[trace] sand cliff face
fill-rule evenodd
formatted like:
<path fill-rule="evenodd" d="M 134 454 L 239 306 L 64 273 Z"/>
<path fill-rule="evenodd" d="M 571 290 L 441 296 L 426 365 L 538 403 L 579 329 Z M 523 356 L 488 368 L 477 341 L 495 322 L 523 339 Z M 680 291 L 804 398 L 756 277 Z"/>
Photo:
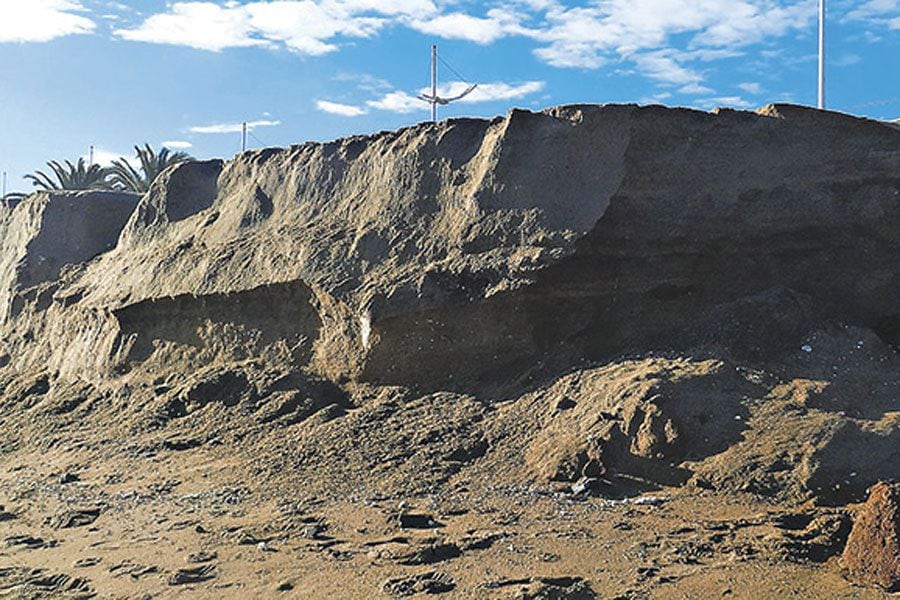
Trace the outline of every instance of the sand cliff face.
<path fill-rule="evenodd" d="M 735 488 L 754 478 L 760 493 L 817 494 L 833 503 L 859 497 L 879 477 L 898 476 L 896 347 L 900 340 L 900 131 L 881 123 L 778 104 L 753 113 L 724 111 L 713 114 L 656 107 L 571 105 L 536 113 L 516 111 L 492 121 L 461 119 L 328 143 L 247 152 L 231 161 L 190 162 L 167 171 L 140 200 L 107 194 L 37 195 L 6 211 L 2 217 L 3 379 L 7 396 L 64 395 L 75 389 L 152 407 L 168 418 L 182 418 L 220 398 L 228 405 L 252 400 L 256 409 L 280 394 L 312 387 L 329 400 L 323 404 L 288 404 L 287 412 L 357 405 L 359 389 L 446 393 L 483 402 L 518 399 L 518 420 L 527 421 L 552 404 L 530 433 L 511 442 L 492 429 L 515 430 L 514 421 L 490 422 L 481 414 L 461 455 L 481 459 L 487 440 L 506 451 L 485 461 L 523 460 L 515 480 L 575 478 L 599 467 L 674 485 L 699 477 L 706 484 Z M 602 364 L 649 354 L 695 359 L 677 368 L 666 362 L 622 363 L 609 383 Z M 760 437 L 743 423 L 756 418 L 774 432 L 789 424 L 809 439 L 782 440 L 781 433 Z M 568 387 L 576 390 L 580 409 L 561 413 L 553 407 Z M 790 446 L 789 456 L 773 450 L 774 439 Z M 667 377 L 693 382 L 677 392 Z M 624 384 L 633 377 L 654 383 L 636 388 Z M 737 478 L 734 464 L 755 465 Z M 865 407 L 853 406 L 859 393 L 868 394 Z M 799 416 L 790 408 L 799 402 L 810 413 Z M 872 376 L 884 385 L 866 388 Z M 880 459 L 866 461 L 874 447 Z"/>
<path fill-rule="evenodd" d="M 52 284 L 61 278 L 63 267 L 78 265 L 110 250 L 115 246 L 120 232 L 140 199 L 134 195 L 104 192 L 52 193 L 42 192 L 14 206 L 0 208 L 0 238 L 2 246 L 0 257 L 0 322 L 9 322 L 30 299 L 28 294 L 19 294 L 44 284 Z"/>
<path fill-rule="evenodd" d="M 657 108 L 575 106 L 535 114 L 518 111 L 495 121 L 457 120 L 368 137 L 247 153 L 230 162 L 189 163 L 167 173 L 134 209 L 115 246 L 76 275 L 61 278 L 51 307 L 20 295 L 18 303 L 28 314 L 15 329 L 53 327 L 72 343 L 36 355 L 72 377 L 85 377 L 83 339 L 96 351 L 95 336 L 118 330 L 92 362 L 99 374 L 139 365 L 167 325 L 177 333 L 204 320 L 229 322 L 228 300 L 207 302 L 205 296 L 240 300 L 247 293 L 261 314 L 302 297 L 312 329 L 272 313 L 264 338 L 284 329 L 308 346 L 296 368 L 310 368 L 329 378 L 444 387 L 450 378 L 504 376 L 548 355 L 593 359 L 639 348 L 662 336 L 675 343 L 721 337 L 701 330 L 709 310 L 753 310 L 739 301 L 778 288 L 788 289 L 819 315 L 873 328 L 888 342 L 898 341 L 897 260 L 900 250 L 900 158 L 897 132 L 881 124 L 789 106 L 772 106 L 755 114 L 726 111 L 719 114 Z M 797 341 L 775 321 L 771 330 L 732 352 L 765 352 Z M 262 351 L 195 339 L 190 351 L 245 354 Z M 60 260 L 76 264 L 107 248 L 91 247 Z M 78 238 L 108 245 L 109 232 L 87 232 Z M 88 214 L 102 203 L 90 197 L 56 202 L 80 203 Z M 43 201 L 32 198 L 13 212 L 18 220 Z M 170 297 L 190 322 L 171 321 Z M 22 277 L 5 295 L 38 282 Z M 12 260 L 39 261 L 39 248 Z M 65 216 L 47 218 L 44 234 Z M 775 309 L 802 310 L 791 300 Z"/>

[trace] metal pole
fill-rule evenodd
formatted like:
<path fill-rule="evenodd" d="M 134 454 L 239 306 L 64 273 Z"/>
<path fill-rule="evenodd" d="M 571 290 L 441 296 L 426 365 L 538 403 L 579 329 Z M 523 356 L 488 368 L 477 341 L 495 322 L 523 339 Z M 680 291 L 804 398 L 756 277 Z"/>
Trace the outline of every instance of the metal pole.
<path fill-rule="evenodd" d="M 826 19 L 825 0 L 819 0 L 819 10 L 818 63 L 818 108 L 824 110 L 826 106 L 825 91 L 825 23 Z"/>
<path fill-rule="evenodd" d="M 432 45 L 431 54 L 431 80 L 432 88 L 431 92 L 432 100 L 432 122 L 437 122 L 437 45 Z"/>
<path fill-rule="evenodd" d="M 3 170 L 2 177 L 2 194 L 0 194 L 0 199 L 5 198 L 7 191 L 7 172 Z"/>
<path fill-rule="evenodd" d="M 242 125 L 241 146 L 241 150 L 243 153 L 246 149 L 247 139 L 247 123 L 243 121 Z"/>
<path fill-rule="evenodd" d="M 92 166 L 94 163 L 94 147 L 92 144 L 89 148 L 89 166 Z"/>

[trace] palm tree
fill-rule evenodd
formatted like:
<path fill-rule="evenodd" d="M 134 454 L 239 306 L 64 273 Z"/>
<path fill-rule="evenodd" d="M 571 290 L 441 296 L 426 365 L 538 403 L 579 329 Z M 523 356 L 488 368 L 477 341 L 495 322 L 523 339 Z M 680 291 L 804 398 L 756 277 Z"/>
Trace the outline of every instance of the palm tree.
<path fill-rule="evenodd" d="M 140 170 L 136 169 L 124 158 L 114 160 L 110 169 L 110 183 L 116 188 L 139 193 L 145 193 L 153 182 L 163 170 L 172 165 L 191 160 L 191 156 L 183 152 L 176 152 L 172 153 L 169 149 L 164 147 L 157 153 L 148 144 L 143 147 L 135 146 L 136 157 L 140 163 Z"/>
<path fill-rule="evenodd" d="M 51 161 L 47 163 L 52 172 L 52 177 L 43 171 L 37 171 L 33 174 L 25 175 L 24 178 L 31 181 L 36 188 L 49 191 L 66 190 L 110 189 L 107 180 L 108 170 L 96 164 L 87 165 L 84 158 L 79 158 L 75 164 L 67 160 L 62 164 L 57 161 Z"/>

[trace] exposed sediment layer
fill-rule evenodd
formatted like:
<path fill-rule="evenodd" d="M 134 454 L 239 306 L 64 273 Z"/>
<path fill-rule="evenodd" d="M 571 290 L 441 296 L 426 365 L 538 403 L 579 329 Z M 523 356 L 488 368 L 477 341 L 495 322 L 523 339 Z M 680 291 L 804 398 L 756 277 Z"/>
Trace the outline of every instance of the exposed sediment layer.
<path fill-rule="evenodd" d="M 315 368 L 332 377 L 443 386 L 450 377 L 478 377 L 560 352 L 597 359 L 704 321 L 706 309 L 780 287 L 809 298 L 817 313 L 875 328 L 891 343 L 898 342 L 896 294 L 900 281 L 895 265 L 900 254 L 900 157 L 897 132 L 884 124 L 790 106 L 772 106 L 755 113 L 724 111 L 717 114 L 634 106 L 572 106 L 535 113 L 513 111 L 506 119 L 452 121 L 330 143 L 248 152 L 229 162 L 188 163 L 168 172 L 138 204 L 115 247 L 76 276 L 64 277 L 54 295 L 66 306 L 43 312 L 59 322 L 87 310 L 115 311 L 158 298 L 242 292 L 295 281 L 314 290 L 335 316 L 320 315 Z M 85 234 L 95 246 L 109 245 L 107 231 Z M 20 287 L 57 276 L 50 272 L 21 278 Z M 76 347 L 67 347 L 52 361 L 62 367 Z M 98 251 L 92 250 L 60 260 L 79 263 Z M 20 206 L 16 213 L 49 200 L 40 196 Z M 35 320 L 47 306 L 32 301 Z M 57 201 L 94 206 L 86 198 Z M 213 320 L 218 302 L 205 309 Z M 152 338 L 134 342 L 147 348 Z"/>

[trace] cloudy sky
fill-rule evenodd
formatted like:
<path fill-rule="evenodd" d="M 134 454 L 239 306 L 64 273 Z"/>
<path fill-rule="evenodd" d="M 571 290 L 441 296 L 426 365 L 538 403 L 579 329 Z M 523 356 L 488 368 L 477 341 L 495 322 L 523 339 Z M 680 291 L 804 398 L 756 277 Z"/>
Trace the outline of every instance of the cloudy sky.
<path fill-rule="evenodd" d="M 9 172 L 9 189 L 28 189 L 21 177 L 51 159 L 76 159 L 95 145 L 98 160 L 129 153 L 133 145 L 146 142 L 186 150 L 199 157 L 231 156 L 239 149 L 241 121 L 251 123 L 251 146 L 289 144 L 398 127 L 428 118 L 428 106 L 415 97 L 428 83 L 429 45 L 437 42 L 441 52 L 441 92 L 452 96 L 476 81 L 480 86 L 461 102 L 442 109 L 441 116 L 494 116 L 514 106 L 537 109 L 556 104 L 583 102 L 632 102 L 690 106 L 706 110 L 718 106 L 754 108 L 772 101 L 816 102 L 816 0 L 279 0 L 192 1 L 138 0 L 0 0 L 0 170 Z M 829 108 L 880 118 L 900 118 L 900 0 L 829 0 Z"/>

